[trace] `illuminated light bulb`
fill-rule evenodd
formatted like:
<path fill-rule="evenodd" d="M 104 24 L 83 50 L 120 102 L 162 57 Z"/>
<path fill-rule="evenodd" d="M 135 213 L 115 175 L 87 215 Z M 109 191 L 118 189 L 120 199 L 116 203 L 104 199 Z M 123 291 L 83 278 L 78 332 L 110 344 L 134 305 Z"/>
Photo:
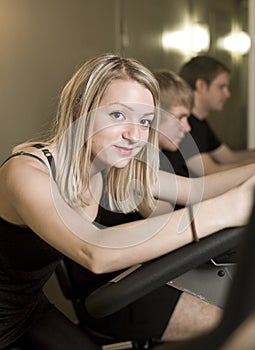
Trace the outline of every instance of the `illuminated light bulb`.
<path fill-rule="evenodd" d="M 251 40 L 249 34 L 243 31 L 238 31 L 240 32 L 235 32 L 223 38 L 220 38 L 218 42 L 219 47 L 234 54 L 238 54 L 243 55 L 249 52 L 251 45 Z"/>
<path fill-rule="evenodd" d="M 210 39 L 209 35 L 208 30 L 205 26 L 206 25 L 194 24 L 196 25 L 192 26 L 192 50 L 197 53 L 202 51 L 206 51 L 209 49 Z"/>
<path fill-rule="evenodd" d="M 209 49 L 210 39 L 208 28 L 206 25 L 196 24 L 191 24 L 193 25 L 188 25 L 186 29 L 171 32 L 167 32 L 163 33 L 162 38 L 162 45 L 165 50 L 173 49 L 179 51 L 186 53 L 197 53 L 202 51 L 206 51 Z"/>

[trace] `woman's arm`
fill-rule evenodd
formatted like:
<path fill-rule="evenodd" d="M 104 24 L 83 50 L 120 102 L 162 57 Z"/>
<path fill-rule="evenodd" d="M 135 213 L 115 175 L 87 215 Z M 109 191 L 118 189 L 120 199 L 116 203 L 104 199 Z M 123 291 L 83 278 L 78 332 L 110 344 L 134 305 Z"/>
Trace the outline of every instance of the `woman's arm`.
<path fill-rule="evenodd" d="M 184 209 L 156 217 L 102 230 L 98 230 L 89 220 L 78 214 L 64 202 L 58 192 L 56 185 L 45 171 L 29 165 L 25 166 L 20 166 L 17 161 L 10 161 L 9 165 L 1 175 L 1 199 L 5 204 L 1 208 L 1 216 L 5 219 L 10 221 L 15 215 L 15 223 L 28 225 L 35 233 L 52 246 L 78 263 L 96 273 L 106 272 L 116 270 L 149 260 L 174 250 L 192 241 L 192 233 L 189 223 L 188 209 Z M 199 236 L 204 237 L 226 227 L 242 225 L 246 223 L 251 206 L 254 182 L 254 177 L 244 184 L 216 198 L 208 200 L 194 206 L 196 224 Z"/>
<path fill-rule="evenodd" d="M 255 173 L 255 163 L 247 165 L 198 178 L 187 178 L 161 171 L 159 173 L 159 182 L 155 188 L 154 192 L 154 196 L 164 201 L 168 201 L 172 203 L 177 203 L 183 205 L 188 205 L 220 195 L 245 181 Z"/>

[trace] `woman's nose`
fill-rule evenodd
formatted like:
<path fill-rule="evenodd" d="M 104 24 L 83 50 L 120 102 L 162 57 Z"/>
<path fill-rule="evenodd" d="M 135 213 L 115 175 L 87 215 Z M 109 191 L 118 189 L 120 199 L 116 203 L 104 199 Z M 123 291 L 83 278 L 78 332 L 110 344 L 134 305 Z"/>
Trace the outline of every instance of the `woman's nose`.
<path fill-rule="evenodd" d="M 140 140 L 140 125 L 133 123 L 129 123 L 131 124 L 126 124 L 122 134 L 124 139 L 126 139 L 134 142 Z"/>

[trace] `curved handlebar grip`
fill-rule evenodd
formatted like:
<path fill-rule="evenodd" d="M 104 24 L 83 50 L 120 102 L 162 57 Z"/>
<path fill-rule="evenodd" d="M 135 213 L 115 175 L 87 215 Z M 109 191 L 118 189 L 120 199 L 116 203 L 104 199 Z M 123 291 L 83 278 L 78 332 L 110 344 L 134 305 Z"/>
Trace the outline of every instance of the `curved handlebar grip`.
<path fill-rule="evenodd" d="M 161 286 L 173 279 L 192 269 L 225 252 L 236 247 L 242 234 L 244 227 L 230 228 L 219 231 L 214 234 L 204 238 L 198 242 L 194 242 L 153 260 L 143 264 L 129 273 L 124 273 L 125 277 L 115 279 L 102 286 L 89 295 L 86 300 L 86 307 L 88 311 L 93 317 L 98 318 L 107 316 L 117 311 Z"/>

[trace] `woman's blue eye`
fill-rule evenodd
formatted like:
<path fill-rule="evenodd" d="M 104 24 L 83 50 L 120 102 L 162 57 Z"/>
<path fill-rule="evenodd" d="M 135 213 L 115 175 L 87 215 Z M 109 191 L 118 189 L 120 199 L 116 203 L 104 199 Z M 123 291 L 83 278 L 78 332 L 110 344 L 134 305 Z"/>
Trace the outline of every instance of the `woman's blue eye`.
<path fill-rule="evenodd" d="M 120 112 L 113 112 L 109 114 L 111 115 L 110 116 L 114 118 L 115 119 L 123 119 L 124 117 L 122 113 Z"/>
<path fill-rule="evenodd" d="M 151 125 L 152 121 L 148 119 L 142 119 L 140 122 L 141 125 L 147 127 L 149 127 Z"/>

